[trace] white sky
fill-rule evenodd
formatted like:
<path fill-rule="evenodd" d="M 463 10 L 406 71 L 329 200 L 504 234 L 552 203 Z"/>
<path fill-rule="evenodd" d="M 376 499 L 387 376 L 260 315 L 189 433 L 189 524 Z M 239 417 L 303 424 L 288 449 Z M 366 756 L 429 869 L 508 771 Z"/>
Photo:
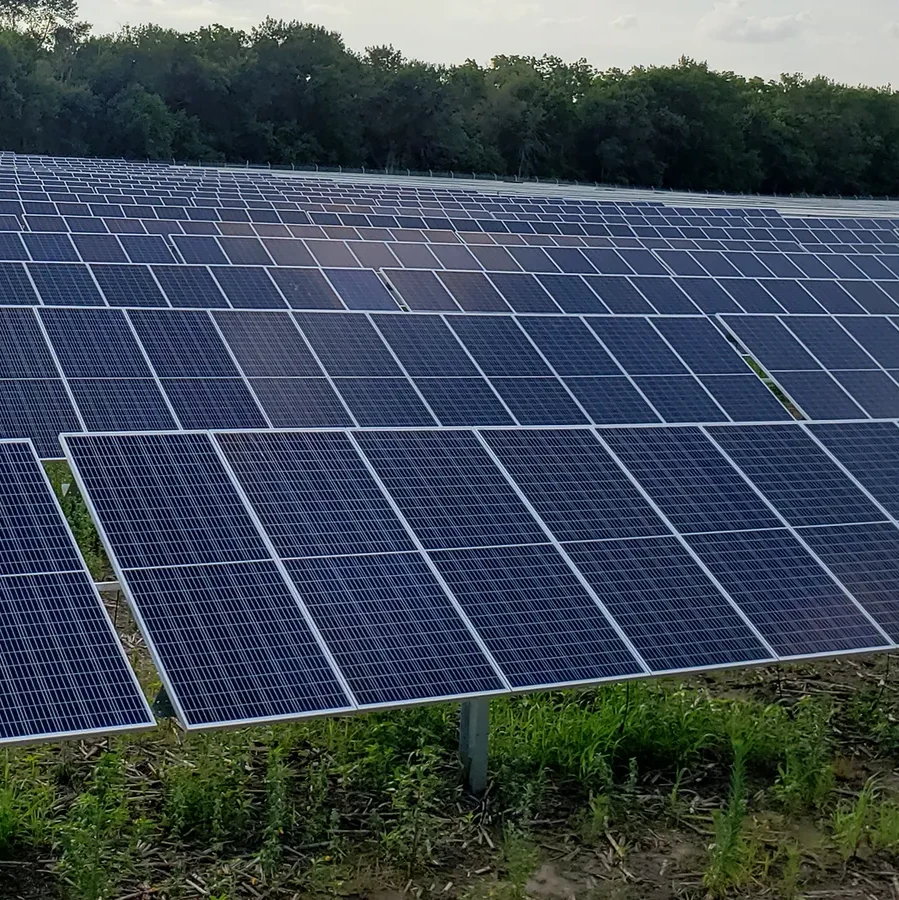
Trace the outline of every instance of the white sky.
<path fill-rule="evenodd" d="M 569 60 L 585 57 L 598 68 L 671 63 L 683 54 L 707 61 L 715 68 L 770 78 L 785 72 L 826 75 L 842 81 L 880 85 L 899 82 L 899 4 L 894 0 L 602 0 L 451 0 L 447 3 L 423 0 L 265 0 L 256 4 L 244 0 L 81 0 L 81 18 L 93 23 L 97 31 L 112 31 L 124 24 L 154 23 L 187 31 L 211 23 L 249 29 L 266 16 L 313 22 L 341 32 L 350 47 L 360 50 L 372 44 L 392 44 L 406 55 L 434 62 L 456 63 L 470 57 L 484 63 L 497 54 L 541 55 L 547 52 Z"/>

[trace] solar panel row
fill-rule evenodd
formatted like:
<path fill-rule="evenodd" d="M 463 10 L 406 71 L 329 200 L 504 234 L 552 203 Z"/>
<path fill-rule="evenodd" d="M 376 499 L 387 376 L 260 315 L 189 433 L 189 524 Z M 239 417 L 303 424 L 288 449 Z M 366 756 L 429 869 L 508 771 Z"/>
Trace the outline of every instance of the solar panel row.
<path fill-rule="evenodd" d="M 630 428 L 280 432 L 66 437 L 66 449 L 141 618 L 183 721 L 193 728 L 375 706 L 589 683 L 642 675 L 892 647 L 899 638 L 897 491 L 889 464 L 899 449 L 899 427 L 890 423 Z M 846 546 L 865 548 L 857 558 Z"/>

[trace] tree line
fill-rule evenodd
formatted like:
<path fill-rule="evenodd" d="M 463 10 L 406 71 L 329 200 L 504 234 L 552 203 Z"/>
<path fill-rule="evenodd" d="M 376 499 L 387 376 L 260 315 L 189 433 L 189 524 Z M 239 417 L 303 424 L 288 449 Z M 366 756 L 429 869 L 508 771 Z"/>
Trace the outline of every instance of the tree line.
<path fill-rule="evenodd" d="M 899 94 L 888 88 L 852 87 L 821 77 L 746 78 L 684 57 L 674 65 L 601 70 L 581 60 L 570 64 L 555 57 L 498 56 L 485 66 L 472 61 L 447 67 L 406 58 L 392 47 L 371 47 L 360 53 L 347 47 L 339 34 L 313 25 L 269 19 L 248 32 L 215 25 L 185 33 L 150 25 L 99 36 L 78 19 L 74 0 L 0 0 L 0 147 L 40 154 L 407 169 L 540 177 L 683 189 L 775 193 L 899 195 Z"/>

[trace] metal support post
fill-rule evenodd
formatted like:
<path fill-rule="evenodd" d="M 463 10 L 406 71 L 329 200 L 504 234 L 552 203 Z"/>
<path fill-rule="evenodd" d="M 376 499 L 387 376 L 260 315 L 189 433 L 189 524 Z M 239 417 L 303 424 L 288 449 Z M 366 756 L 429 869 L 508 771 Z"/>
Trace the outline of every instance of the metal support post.
<path fill-rule="evenodd" d="M 466 701 L 461 704 L 460 727 L 460 754 L 464 769 L 466 789 L 476 796 L 484 794 L 487 788 L 489 727 L 489 700 L 484 698 Z"/>

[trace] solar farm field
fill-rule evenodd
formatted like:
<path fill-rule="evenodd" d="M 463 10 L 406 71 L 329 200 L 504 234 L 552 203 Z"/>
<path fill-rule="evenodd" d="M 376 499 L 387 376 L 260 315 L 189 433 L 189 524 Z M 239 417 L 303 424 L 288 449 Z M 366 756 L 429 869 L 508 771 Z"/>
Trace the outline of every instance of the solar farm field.
<path fill-rule="evenodd" d="M 84 900 L 363 898 L 694 900 L 701 898 L 899 898 L 899 683 L 891 669 L 899 637 L 899 219 L 876 205 L 783 209 L 707 196 L 675 206 L 654 195 L 367 178 L 321 177 L 0 154 L 0 897 Z"/>

